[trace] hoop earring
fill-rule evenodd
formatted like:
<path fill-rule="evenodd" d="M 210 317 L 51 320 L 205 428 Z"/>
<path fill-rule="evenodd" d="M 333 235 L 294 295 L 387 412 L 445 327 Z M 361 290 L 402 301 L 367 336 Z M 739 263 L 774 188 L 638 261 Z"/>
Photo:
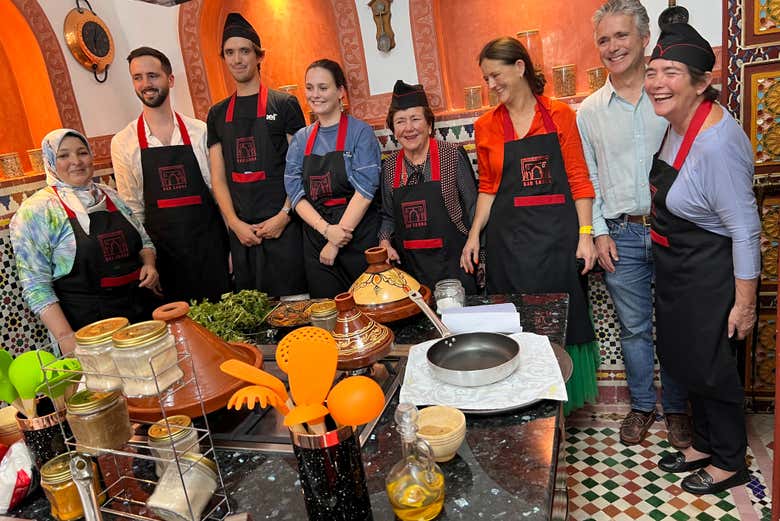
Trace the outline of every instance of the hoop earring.
<path fill-rule="evenodd" d="M 344 110 L 343 98 L 339 98 L 339 107 L 341 112 L 345 111 Z"/>

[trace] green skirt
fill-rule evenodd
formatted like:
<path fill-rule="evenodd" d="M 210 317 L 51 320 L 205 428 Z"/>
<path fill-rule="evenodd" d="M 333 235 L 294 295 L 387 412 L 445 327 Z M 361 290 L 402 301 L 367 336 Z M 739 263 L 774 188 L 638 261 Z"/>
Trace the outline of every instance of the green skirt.
<path fill-rule="evenodd" d="M 565 348 L 573 363 L 573 373 L 566 386 L 568 401 L 563 404 L 564 415 L 568 415 L 572 411 L 581 407 L 587 402 L 596 403 L 598 395 L 597 378 L 596 373 L 600 363 L 600 349 L 597 340 L 588 343 L 569 345 Z"/>

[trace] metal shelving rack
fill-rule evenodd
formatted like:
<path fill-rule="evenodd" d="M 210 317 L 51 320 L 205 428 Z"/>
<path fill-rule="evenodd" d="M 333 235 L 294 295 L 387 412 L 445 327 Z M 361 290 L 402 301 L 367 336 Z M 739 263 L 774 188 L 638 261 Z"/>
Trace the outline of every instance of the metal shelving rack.
<path fill-rule="evenodd" d="M 149 358 L 150 371 L 153 376 L 146 378 L 134 377 L 134 379 L 152 382 L 157 390 L 157 396 L 160 406 L 161 419 L 170 429 L 167 399 L 185 387 L 195 385 L 195 395 L 200 403 L 202 419 L 205 427 L 190 426 L 186 429 L 198 432 L 197 441 L 189 447 L 179 449 L 171 442 L 172 459 L 152 455 L 146 436 L 136 434 L 119 450 L 98 448 L 76 443 L 75 436 L 69 435 L 61 422 L 60 427 L 67 446 L 73 450 L 88 451 L 94 459 L 103 458 L 100 463 L 104 463 L 106 456 L 111 456 L 115 478 L 97 495 L 107 498 L 100 507 L 100 512 L 121 518 L 143 521 L 156 521 L 160 520 L 146 506 L 146 502 L 157 484 L 156 473 L 151 469 L 151 475 L 156 479 L 145 479 L 132 474 L 134 460 L 162 461 L 177 467 L 189 511 L 190 519 L 197 520 L 223 521 L 231 514 L 231 510 L 220 467 L 217 459 L 195 366 L 185 338 L 174 336 L 175 344 L 184 347 L 183 352 L 177 349 L 177 361 L 159 370 L 160 375 L 184 363 L 189 363 L 192 369 L 192 378 L 179 380 L 167 389 L 160 389 L 154 362 L 161 353 Z M 217 488 L 201 517 L 194 516 L 191 502 L 183 478 L 196 464 L 181 457 L 196 445 L 207 450 L 201 451 L 201 457 L 207 457 L 215 462 L 217 470 Z M 51 395 L 52 390 L 48 372 L 53 371 L 72 373 L 80 378 L 84 375 L 115 377 L 119 375 L 98 373 L 87 371 L 76 371 L 52 367 L 53 363 L 43 364 L 39 358 L 39 362 L 43 370 L 44 380 Z M 136 433 L 143 426 L 151 426 L 153 422 L 133 420 L 131 412 L 131 422 Z M 105 483 L 109 481 L 103 466 L 99 464 Z M 130 475 L 124 475 L 124 469 L 130 469 Z"/>

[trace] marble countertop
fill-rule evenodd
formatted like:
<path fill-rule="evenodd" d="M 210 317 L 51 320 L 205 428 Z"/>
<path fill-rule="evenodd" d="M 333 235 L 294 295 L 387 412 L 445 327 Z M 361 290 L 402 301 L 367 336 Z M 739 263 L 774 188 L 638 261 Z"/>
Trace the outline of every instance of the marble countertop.
<path fill-rule="evenodd" d="M 466 440 L 453 460 L 439 464 L 445 476 L 446 498 L 440 520 L 513 519 L 547 520 L 551 515 L 560 433 L 561 411 L 558 402 L 545 401 L 510 413 L 488 416 L 468 415 Z M 218 450 L 217 455 L 232 511 L 251 514 L 253 520 L 296 520 L 307 519 L 294 455 L 243 451 Z M 389 470 L 401 457 L 400 439 L 394 429 L 392 417 L 397 403 L 397 392 L 363 448 L 362 455 L 374 519 L 380 521 L 395 519 L 384 489 L 384 478 Z M 469 297 L 469 305 L 511 301 L 517 305 L 524 330 L 548 335 L 553 342 L 562 344 L 565 333 L 568 296 L 563 294 L 502 297 Z M 417 315 L 394 326 L 397 344 L 410 344 L 438 337 L 436 331 L 423 315 Z M 39 489 L 19 507 L 7 515 L 43 521 L 52 519 L 47 502 Z M 135 465 L 137 472 L 148 471 L 148 465 Z M 106 514 L 105 519 L 115 519 Z"/>

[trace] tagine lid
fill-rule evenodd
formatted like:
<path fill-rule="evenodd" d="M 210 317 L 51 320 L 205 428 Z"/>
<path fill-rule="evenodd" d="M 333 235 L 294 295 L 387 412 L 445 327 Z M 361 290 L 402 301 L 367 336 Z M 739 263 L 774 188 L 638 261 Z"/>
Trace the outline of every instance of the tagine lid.
<path fill-rule="evenodd" d="M 385 357 L 390 351 L 394 342 L 394 334 L 389 328 L 373 320 L 362 312 L 355 304 L 353 296 L 349 292 L 336 295 L 335 301 L 338 312 L 337 322 L 332 334 L 337 344 L 339 352 L 337 366 L 339 370 L 352 370 L 370 366 L 375 362 Z"/>
<path fill-rule="evenodd" d="M 404 271 L 386 262 L 388 257 L 386 247 L 375 247 L 365 250 L 366 259 L 369 265 L 365 272 L 358 277 L 349 290 L 358 306 L 374 306 L 401 301 L 408 298 L 408 291 L 420 291 L 420 283 L 413 277 Z"/>

